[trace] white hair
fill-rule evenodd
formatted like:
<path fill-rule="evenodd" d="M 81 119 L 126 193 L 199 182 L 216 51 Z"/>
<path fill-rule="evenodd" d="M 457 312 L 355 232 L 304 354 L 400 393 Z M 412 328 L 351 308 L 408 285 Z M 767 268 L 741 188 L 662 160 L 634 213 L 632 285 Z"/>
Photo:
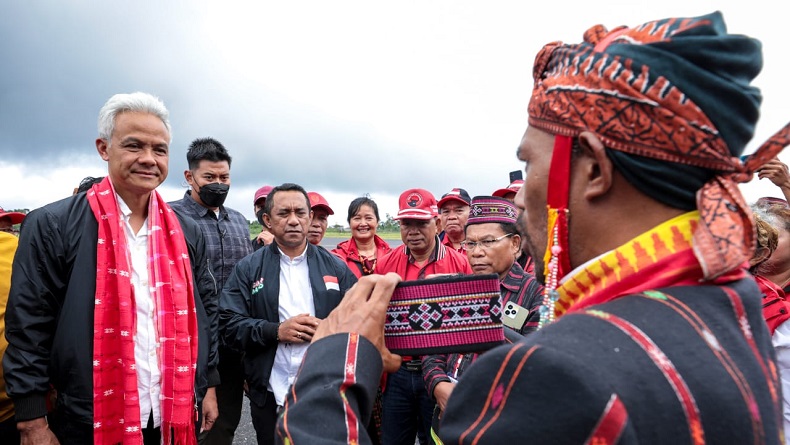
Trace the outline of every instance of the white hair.
<path fill-rule="evenodd" d="M 172 139 L 171 127 L 169 121 L 169 113 L 163 102 L 157 97 L 147 93 L 138 92 L 127 94 L 117 94 L 113 96 L 104 104 L 99 113 L 98 122 L 98 130 L 99 138 L 110 142 L 113 133 L 115 124 L 115 118 L 120 114 L 124 112 L 139 112 L 153 114 L 163 122 Z"/>
<path fill-rule="evenodd" d="M 756 216 L 760 218 L 773 227 L 779 229 L 783 228 L 783 223 L 779 221 L 776 215 L 768 211 L 768 206 L 755 203 L 749 205 L 752 211 Z"/>

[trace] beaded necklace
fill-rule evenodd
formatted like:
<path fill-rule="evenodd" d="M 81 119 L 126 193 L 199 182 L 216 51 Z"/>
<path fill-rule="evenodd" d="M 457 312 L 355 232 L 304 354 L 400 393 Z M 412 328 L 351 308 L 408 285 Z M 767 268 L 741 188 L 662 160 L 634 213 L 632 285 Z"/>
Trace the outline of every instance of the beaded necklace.
<path fill-rule="evenodd" d="M 569 212 L 568 208 L 570 167 L 572 140 L 569 136 L 555 135 L 554 150 L 550 166 L 547 197 L 547 223 L 549 239 L 544 258 L 544 270 L 546 274 L 546 282 L 541 306 L 539 310 L 540 318 L 538 329 L 541 329 L 555 320 L 555 308 L 559 295 L 557 290 L 559 282 L 570 270 L 570 264 L 568 248 L 568 224 Z"/>
<path fill-rule="evenodd" d="M 368 275 L 372 274 L 375 270 L 376 265 L 377 261 L 377 258 L 370 258 L 360 255 L 360 263 L 362 267 L 362 271 L 364 275 Z"/>
<path fill-rule="evenodd" d="M 559 242 L 559 235 L 558 237 L 559 228 L 555 226 L 553 231 L 552 244 L 550 249 L 551 255 L 550 259 L 547 265 L 547 272 L 543 296 L 542 303 L 539 309 L 540 318 L 538 328 L 541 329 L 555 320 L 555 305 L 560 296 L 557 290 L 559 279 L 558 273 L 559 265 L 559 258 L 562 248 Z"/>

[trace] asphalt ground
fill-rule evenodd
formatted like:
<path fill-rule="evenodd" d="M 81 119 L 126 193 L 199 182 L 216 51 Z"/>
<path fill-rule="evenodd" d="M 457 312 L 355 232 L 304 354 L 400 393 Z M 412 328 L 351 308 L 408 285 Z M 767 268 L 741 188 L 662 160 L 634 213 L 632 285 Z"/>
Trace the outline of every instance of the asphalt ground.
<path fill-rule="evenodd" d="M 233 444 L 256 444 L 257 442 L 254 428 L 252 424 L 250 414 L 249 399 L 245 397 L 243 403 L 242 416 L 238 427 L 235 433 Z"/>

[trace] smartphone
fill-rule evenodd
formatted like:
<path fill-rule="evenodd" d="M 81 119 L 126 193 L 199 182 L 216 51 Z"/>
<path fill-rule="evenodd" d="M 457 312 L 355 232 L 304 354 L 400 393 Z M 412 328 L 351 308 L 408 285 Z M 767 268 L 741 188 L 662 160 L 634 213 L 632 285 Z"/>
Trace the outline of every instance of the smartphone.
<path fill-rule="evenodd" d="M 523 180 L 523 174 L 522 170 L 517 170 L 509 173 L 509 179 L 510 183 L 514 182 L 516 180 Z"/>
<path fill-rule="evenodd" d="M 512 302 L 507 302 L 505 305 L 502 318 L 502 323 L 507 326 L 520 332 L 524 325 L 529 314 L 527 309 Z"/>

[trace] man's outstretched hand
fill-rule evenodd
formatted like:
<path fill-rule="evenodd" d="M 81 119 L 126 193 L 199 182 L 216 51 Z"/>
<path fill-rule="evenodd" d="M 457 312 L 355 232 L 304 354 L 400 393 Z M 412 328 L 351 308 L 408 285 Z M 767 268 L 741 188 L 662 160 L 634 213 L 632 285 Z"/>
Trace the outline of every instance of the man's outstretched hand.
<path fill-rule="evenodd" d="M 384 325 L 386 318 L 386 311 L 391 297 L 396 286 L 401 280 L 397 274 L 389 273 L 385 275 L 373 275 L 362 277 L 346 294 L 338 306 L 319 325 L 312 338 L 314 344 L 319 339 L 335 334 L 355 332 L 363 336 L 373 343 L 381 354 L 385 372 L 395 372 L 401 366 L 401 356 L 392 353 L 386 348 L 384 340 Z"/>
<path fill-rule="evenodd" d="M 790 188 L 790 171 L 788 170 L 788 166 L 778 159 L 773 159 L 765 164 L 757 170 L 758 178 L 761 179 L 768 179 L 777 186 L 784 189 L 786 188 Z"/>

